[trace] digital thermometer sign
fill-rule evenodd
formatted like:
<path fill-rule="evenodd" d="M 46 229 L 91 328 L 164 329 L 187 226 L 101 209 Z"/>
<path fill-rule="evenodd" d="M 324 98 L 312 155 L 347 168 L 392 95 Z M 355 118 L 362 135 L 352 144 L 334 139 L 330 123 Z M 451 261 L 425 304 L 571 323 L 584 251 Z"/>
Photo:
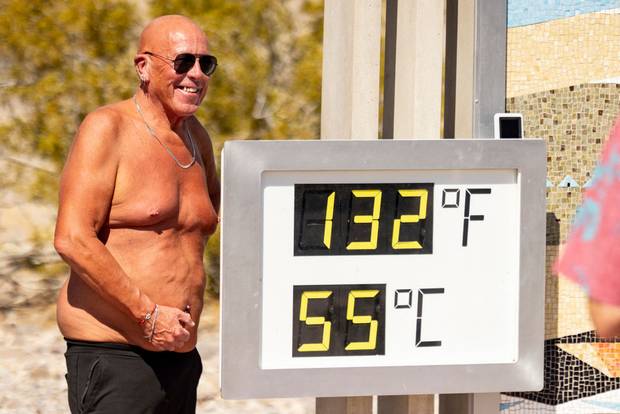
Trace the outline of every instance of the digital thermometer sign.
<path fill-rule="evenodd" d="M 544 283 L 544 207 L 545 161 L 544 142 L 537 140 L 512 141 L 474 140 L 470 141 L 312 142 L 227 142 L 223 157 L 222 310 L 222 393 L 225 398 L 410 394 L 422 393 L 516 391 L 537 389 L 542 382 L 542 362 Z"/>
<path fill-rule="evenodd" d="M 432 253 L 433 184 L 406 184 L 379 183 L 375 184 L 295 184 L 295 255 L 397 254 Z"/>

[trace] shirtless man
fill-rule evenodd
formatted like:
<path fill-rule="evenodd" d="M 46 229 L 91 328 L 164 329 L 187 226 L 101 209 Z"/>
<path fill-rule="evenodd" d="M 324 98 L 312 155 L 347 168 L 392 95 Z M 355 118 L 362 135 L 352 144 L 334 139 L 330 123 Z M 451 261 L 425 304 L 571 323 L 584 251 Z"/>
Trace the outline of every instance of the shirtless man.
<path fill-rule="evenodd" d="M 71 412 L 124 413 L 195 413 L 196 389 L 202 368 L 196 348 L 198 323 L 203 304 L 205 281 L 202 258 L 206 240 L 217 226 L 220 193 L 211 141 L 206 131 L 194 116 L 206 93 L 209 80 L 218 63 L 208 52 L 207 38 L 201 29 L 189 19 L 181 16 L 164 16 L 154 20 L 144 29 L 134 62 L 141 84 L 133 98 L 97 109 L 86 117 L 75 137 L 62 174 L 58 217 L 55 236 L 55 248 L 71 268 L 70 276 L 59 295 L 57 313 L 59 327 L 68 344 L 67 359 L 69 401 Z"/>

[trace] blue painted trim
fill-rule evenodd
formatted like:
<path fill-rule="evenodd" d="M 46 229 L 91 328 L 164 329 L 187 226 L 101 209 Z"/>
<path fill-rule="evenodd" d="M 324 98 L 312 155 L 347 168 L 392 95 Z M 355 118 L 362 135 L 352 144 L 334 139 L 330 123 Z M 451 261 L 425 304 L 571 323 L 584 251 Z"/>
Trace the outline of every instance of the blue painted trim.
<path fill-rule="evenodd" d="M 504 411 L 516 406 L 520 405 L 525 401 L 515 401 L 511 402 L 505 403 L 500 403 L 500 411 Z"/>
<path fill-rule="evenodd" d="M 581 14 L 597 12 L 618 8 L 620 8 L 620 0 L 508 0 L 508 27 L 516 27 L 540 23 L 553 20 L 572 17 Z"/>
<path fill-rule="evenodd" d="M 564 179 L 559 183 L 558 187 L 561 188 L 579 188 L 579 184 L 569 175 L 568 175 L 564 177 Z"/>
<path fill-rule="evenodd" d="M 613 410 L 620 411 L 620 402 L 604 401 L 588 400 L 584 400 L 582 401 L 590 405 L 600 408 L 609 409 Z"/>

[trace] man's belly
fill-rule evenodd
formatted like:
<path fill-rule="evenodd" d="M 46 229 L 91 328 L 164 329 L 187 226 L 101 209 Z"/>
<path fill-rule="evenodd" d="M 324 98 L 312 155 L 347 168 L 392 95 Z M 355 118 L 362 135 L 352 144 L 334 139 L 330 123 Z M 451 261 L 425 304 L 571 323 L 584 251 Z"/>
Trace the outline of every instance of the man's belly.
<path fill-rule="evenodd" d="M 167 241 L 144 243 L 131 243 L 131 250 L 125 243 L 116 243 L 110 238 L 107 245 L 129 278 L 155 303 L 185 310 L 189 307 L 192 319 L 197 325 L 189 330 L 192 337 L 178 352 L 187 352 L 194 348 L 196 343 L 196 333 L 202 308 L 205 282 L 202 260 L 202 251 L 180 240 L 174 245 Z M 57 317 L 60 331 L 66 338 L 89 341 L 127 343 L 154 350 L 144 339 L 142 329 L 133 318 L 113 306 L 88 285 L 79 275 L 72 271 L 68 281 L 61 290 L 58 298 Z"/>

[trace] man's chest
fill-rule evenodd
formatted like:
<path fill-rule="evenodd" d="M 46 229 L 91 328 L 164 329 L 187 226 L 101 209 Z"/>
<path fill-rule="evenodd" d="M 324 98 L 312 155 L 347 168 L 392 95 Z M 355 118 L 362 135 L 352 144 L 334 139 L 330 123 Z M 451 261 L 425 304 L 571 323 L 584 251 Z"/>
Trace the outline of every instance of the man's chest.
<path fill-rule="evenodd" d="M 110 225 L 114 227 L 139 227 L 163 224 L 183 230 L 199 230 L 210 233 L 217 223 L 217 216 L 210 199 L 203 166 L 197 161 L 188 169 L 181 168 L 168 158 L 156 156 L 134 162 L 121 164 L 117 176 L 117 181 L 110 211 Z"/>

